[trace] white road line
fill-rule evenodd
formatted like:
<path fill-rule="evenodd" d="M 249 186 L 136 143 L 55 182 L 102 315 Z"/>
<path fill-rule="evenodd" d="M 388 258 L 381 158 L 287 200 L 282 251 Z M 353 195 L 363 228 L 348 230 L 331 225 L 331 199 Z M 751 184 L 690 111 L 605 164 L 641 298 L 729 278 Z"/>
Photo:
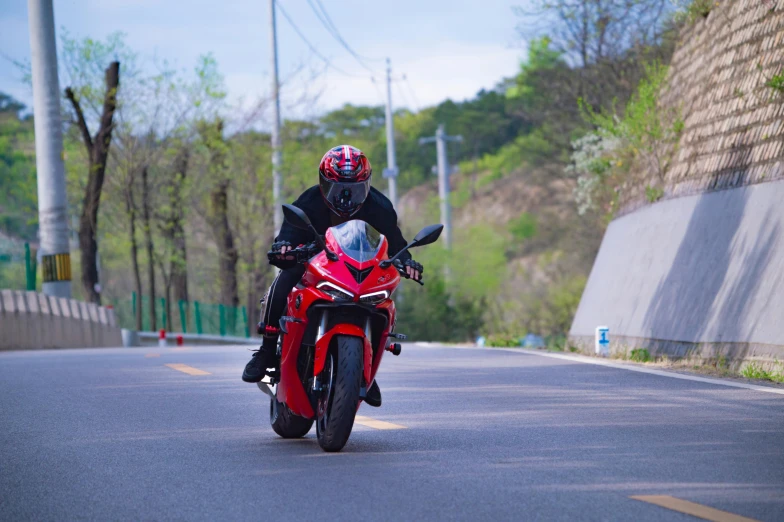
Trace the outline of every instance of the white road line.
<path fill-rule="evenodd" d="M 745 389 L 781 395 L 784 395 L 784 389 L 730 381 L 696 376 L 641 367 L 616 363 L 596 358 L 574 356 L 549 352 L 529 351 L 524 351 L 517 349 L 500 348 L 499 350 L 522 354 L 539 356 L 572 361 L 586 364 L 590 364 L 615 368 L 630 371 L 677 379 Z"/>
<path fill-rule="evenodd" d="M 672 372 L 616 363 L 596 358 L 539 351 L 509 348 L 485 348 L 461 346 L 440 345 L 436 343 L 416 343 L 416 345 L 426 347 L 438 347 L 464 349 L 503 351 L 524 355 L 531 355 L 571 361 L 586 364 L 591 364 L 664 377 L 745 389 L 780 395 L 784 395 L 784 389 L 710 378 Z"/>

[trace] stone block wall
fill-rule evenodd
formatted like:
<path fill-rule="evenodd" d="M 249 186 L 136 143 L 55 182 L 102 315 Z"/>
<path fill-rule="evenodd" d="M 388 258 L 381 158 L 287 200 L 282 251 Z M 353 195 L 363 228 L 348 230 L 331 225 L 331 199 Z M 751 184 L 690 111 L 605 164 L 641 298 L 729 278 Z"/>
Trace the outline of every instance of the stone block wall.
<path fill-rule="evenodd" d="M 0 350 L 55 348 L 112 347 L 122 346 L 120 330 L 112 309 L 70 299 L 58 298 L 34 292 L 4 290 L 0 292 Z"/>
<path fill-rule="evenodd" d="M 621 213 L 609 224 L 571 328 L 570 340 L 585 351 L 592 351 L 595 327 L 609 326 L 612 351 L 647 348 L 652 354 L 701 359 L 723 358 L 737 365 L 749 360 L 770 365 L 779 373 L 784 366 L 784 152 L 784 95 L 765 85 L 775 75 L 784 73 L 784 0 L 720 0 L 709 16 L 684 29 L 673 59 L 661 101 L 663 108 L 679 108 L 685 124 L 663 184 L 664 200 L 651 204 L 644 199 L 645 184 L 658 184 L 655 176 L 639 176 L 640 186 L 628 191 L 629 199 L 621 200 Z"/>
<path fill-rule="evenodd" d="M 685 125 L 665 178 L 665 199 L 754 184 L 784 178 L 784 95 L 765 85 L 773 76 L 784 72 L 784 0 L 720 0 L 707 18 L 697 20 L 682 30 L 679 44 L 672 58 L 666 90 L 662 96 L 662 106 L 679 108 Z M 648 204 L 644 197 L 644 186 L 655 179 L 650 175 L 641 186 L 629 191 L 621 206 L 622 215 Z"/>

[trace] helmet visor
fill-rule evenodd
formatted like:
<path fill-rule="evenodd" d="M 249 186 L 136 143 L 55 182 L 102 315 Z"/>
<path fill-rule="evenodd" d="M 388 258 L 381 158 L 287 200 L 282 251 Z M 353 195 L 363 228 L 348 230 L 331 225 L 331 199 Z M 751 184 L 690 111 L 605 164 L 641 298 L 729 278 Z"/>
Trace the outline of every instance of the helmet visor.
<path fill-rule="evenodd" d="M 320 176 L 320 184 L 322 193 L 328 204 L 340 213 L 344 213 L 351 215 L 356 212 L 365 201 L 370 190 L 370 179 L 360 182 L 344 182 L 327 180 L 324 176 Z"/>

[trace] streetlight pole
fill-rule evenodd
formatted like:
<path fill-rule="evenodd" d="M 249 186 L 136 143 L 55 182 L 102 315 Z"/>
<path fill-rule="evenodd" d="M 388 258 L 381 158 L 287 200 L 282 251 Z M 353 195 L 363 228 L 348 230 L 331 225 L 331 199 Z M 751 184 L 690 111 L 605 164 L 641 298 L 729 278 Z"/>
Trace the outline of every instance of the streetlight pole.
<path fill-rule="evenodd" d="M 451 204 L 449 200 L 450 190 L 449 176 L 452 169 L 448 162 L 447 151 L 447 141 L 462 141 L 462 136 L 448 136 L 445 131 L 444 124 L 439 124 L 436 133 L 434 137 L 419 138 L 419 145 L 436 142 L 437 160 L 438 186 L 439 193 L 441 221 L 444 226 L 443 236 L 446 249 L 450 251 L 452 244 Z"/>
<path fill-rule="evenodd" d="M 60 108 L 60 97 L 56 50 L 54 17 L 52 0 L 28 0 L 28 12 L 31 55 L 37 178 L 40 248 L 44 278 L 43 283 L 43 292 L 48 295 L 71 298 L 71 270 L 66 188 L 64 172 L 62 126 Z"/>
<path fill-rule="evenodd" d="M 272 155 L 272 164 L 274 220 L 274 228 L 273 237 L 278 233 L 283 223 L 282 204 L 282 178 L 281 171 L 282 157 L 280 131 L 280 109 L 276 29 L 275 0 L 269 0 L 270 12 L 272 91 L 273 98 L 271 143 Z"/>

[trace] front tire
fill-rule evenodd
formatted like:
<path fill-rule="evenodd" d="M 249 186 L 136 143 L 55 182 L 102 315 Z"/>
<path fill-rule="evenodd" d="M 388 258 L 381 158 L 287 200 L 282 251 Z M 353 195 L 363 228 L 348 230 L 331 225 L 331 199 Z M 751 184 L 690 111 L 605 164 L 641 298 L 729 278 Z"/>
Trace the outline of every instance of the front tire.
<path fill-rule="evenodd" d="M 280 436 L 287 439 L 304 437 L 310 430 L 314 421 L 294 414 L 285 404 L 279 402 L 274 398 L 270 398 L 270 423 L 274 431 Z"/>
<path fill-rule="evenodd" d="M 323 381 L 321 395 L 318 400 L 317 413 L 317 436 L 320 447 L 326 452 L 336 452 L 341 450 L 347 442 L 352 430 L 359 401 L 363 369 L 364 344 L 363 339 L 349 336 L 336 336 L 335 349 L 329 352 L 322 377 Z"/>

